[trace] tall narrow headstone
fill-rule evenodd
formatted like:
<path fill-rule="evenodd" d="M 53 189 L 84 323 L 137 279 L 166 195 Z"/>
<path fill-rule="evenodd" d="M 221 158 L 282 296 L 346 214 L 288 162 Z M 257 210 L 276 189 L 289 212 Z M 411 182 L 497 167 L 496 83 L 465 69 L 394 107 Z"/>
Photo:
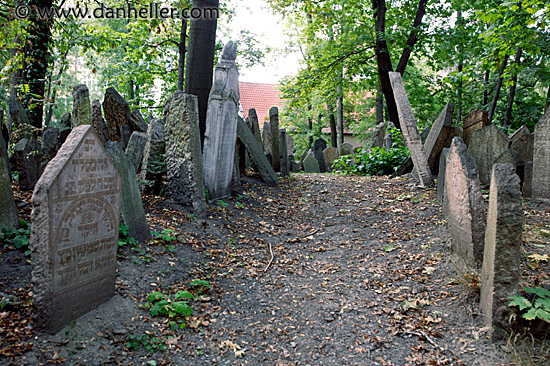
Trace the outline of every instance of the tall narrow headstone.
<path fill-rule="evenodd" d="M 53 127 L 49 126 L 44 129 L 42 133 L 42 140 L 40 150 L 40 156 L 41 160 L 40 164 L 39 173 L 41 174 L 44 170 L 49 161 L 54 158 L 59 148 L 59 130 L 57 127 Z"/>
<path fill-rule="evenodd" d="M 109 139 L 109 133 L 104 119 L 102 113 L 102 108 L 101 104 L 99 100 L 93 100 L 91 108 L 91 112 L 92 124 L 97 135 L 103 143 L 107 142 Z"/>
<path fill-rule="evenodd" d="M 145 146 L 139 179 L 143 192 L 149 194 L 159 194 L 162 187 L 163 175 L 166 173 L 165 156 L 164 124 L 162 119 L 151 119 L 148 130 L 148 138 Z"/>
<path fill-rule="evenodd" d="M 88 87 L 83 84 L 79 84 L 74 86 L 72 91 L 73 101 L 73 108 L 71 122 L 73 127 L 86 124 L 87 125 L 92 125 L 91 107 Z"/>
<path fill-rule="evenodd" d="M 256 110 L 253 108 L 249 110 L 249 115 L 248 113 L 250 123 L 252 127 L 251 130 L 261 147 L 262 146 L 263 148 L 261 132 L 259 125 L 257 114 Z"/>
<path fill-rule="evenodd" d="M 445 173 L 444 204 L 451 233 L 453 251 L 469 265 L 474 268 L 478 267 L 483 255 L 485 226 L 484 204 L 479 181 L 478 169 L 473 158 L 468 152 L 467 148 L 462 139 L 455 137 L 452 142 L 446 164 Z"/>
<path fill-rule="evenodd" d="M 148 138 L 147 133 L 135 132 L 132 133 L 125 151 L 127 157 L 136 170 L 136 173 L 140 169 L 143 158 L 144 153 Z"/>
<path fill-rule="evenodd" d="M 322 173 L 326 172 L 326 167 L 323 152 L 327 147 L 327 144 L 325 140 L 321 138 L 319 138 L 314 141 L 313 146 L 313 153 L 318 162 L 320 171 Z"/>
<path fill-rule="evenodd" d="M 287 140 L 287 155 L 293 155 L 294 153 L 294 140 L 287 132 L 286 136 Z"/>
<path fill-rule="evenodd" d="M 263 149 L 266 154 L 272 155 L 272 139 L 271 126 L 270 122 L 265 122 L 262 129 L 261 133 L 262 143 Z"/>
<path fill-rule="evenodd" d="M 441 153 L 440 155 L 439 170 L 437 182 L 437 197 L 439 200 L 443 202 L 444 200 L 445 180 L 446 162 L 449 152 L 449 148 L 444 148 Z M 445 217 L 446 215 L 445 210 L 443 210 Z"/>
<path fill-rule="evenodd" d="M 204 177 L 204 183 L 211 201 L 229 196 L 231 192 L 230 188 L 234 165 L 235 147 L 239 99 L 239 84 L 238 80 L 239 74 L 235 61 L 236 55 L 236 45 L 230 41 L 224 48 L 221 60 L 216 67 L 214 81 L 209 97 L 203 155 Z"/>
<path fill-rule="evenodd" d="M 470 137 L 474 131 L 490 125 L 488 118 L 488 112 L 483 110 L 477 109 L 471 111 L 469 115 L 464 119 L 463 124 L 462 135 L 464 142 L 468 147 L 470 143 Z"/>
<path fill-rule="evenodd" d="M 103 109 L 108 129 L 109 135 L 111 141 L 122 141 L 122 135 L 121 126 L 129 124 L 130 116 L 130 109 L 127 101 L 112 87 L 106 88 L 103 104 Z"/>
<path fill-rule="evenodd" d="M 115 290 L 116 253 L 117 249 L 121 200 L 121 177 L 90 125 L 83 125 L 74 128 L 54 159 L 49 163 L 37 184 L 32 199 L 32 220 L 30 244 L 33 267 L 32 272 L 34 316 L 35 328 L 55 333 L 68 323 L 110 299 Z"/>
<path fill-rule="evenodd" d="M 280 162 L 281 172 L 282 176 L 289 176 L 290 170 L 290 165 L 288 157 L 287 138 L 287 136 L 286 129 L 280 129 L 279 144 L 280 144 L 279 148 L 280 154 Z"/>
<path fill-rule="evenodd" d="M 1 155 L 0 158 L 0 227 L 6 227 L 12 229 L 17 228 L 19 225 L 16 206 L 14 200 L 9 170 L 7 162 Z M 5 151 L 5 143 L 4 138 L 0 135 L 0 151 Z"/>
<path fill-rule="evenodd" d="M 524 125 L 515 132 L 510 138 L 510 147 L 516 151 L 524 162 L 533 161 L 533 155 L 534 135 L 530 133 L 529 129 Z"/>
<path fill-rule="evenodd" d="M 509 146 L 509 140 L 507 136 L 494 125 L 490 125 L 474 131 L 473 131 L 470 137 L 470 143 L 468 146 L 468 150 L 474 159 L 479 170 L 479 176 L 480 182 L 484 185 L 489 185 L 493 165 L 495 161 Z"/>
<path fill-rule="evenodd" d="M 533 161 L 530 161 L 525 163 L 524 172 L 524 181 L 523 190 L 525 197 L 531 197 L 533 192 L 532 188 L 533 176 Z"/>
<path fill-rule="evenodd" d="M 480 303 L 485 325 L 491 328 L 499 328 L 506 331 L 509 327 L 510 309 L 508 305 L 511 296 L 516 294 L 521 271 L 520 266 L 522 254 L 522 244 L 523 216 L 522 201 L 520 189 L 520 180 L 511 164 L 495 164 L 492 172 L 487 219 L 487 223 L 481 280 Z M 493 339 L 503 334 L 493 333 Z"/>
<path fill-rule="evenodd" d="M 424 143 L 424 146 L 428 160 L 428 164 L 432 173 L 436 173 L 437 162 L 440 154 L 443 149 L 449 147 L 453 137 L 453 132 L 452 121 L 454 109 L 454 105 L 452 103 L 448 103 L 439 115 L 433 124 L 427 137 Z"/>
<path fill-rule="evenodd" d="M 145 120 L 138 109 L 135 109 L 131 114 L 130 116 L 129 123 L 131 131 L 136 132 L 134 131 L 146 133 L 148 128 L 148 126 Z"/>
<path fill-rule="evenodd" d="M 548 108 L 543 116 L 535 127 L 534 149 L 533 158 L 532 198 L 536 201 L 541 201 L 550 202 L 550 108 Z"/>
<path fill-rule="evenodd" d="M 200 137 L 198 110 L 198 98 L 193 95 L 186 94 L 177 90 L 165 104 L 164 109 L 164 124 L 166 139 L 166 156 L 168 180 L 171 196 L 176 203 L 193 207 L 194 214 L 202 218 L 206 213 L 206 200 L 204 192 L 204 179 Z"/>
<path fill-rule="evenodd" d="M 389 72 L 390 79 L 398 110 L 403 134 L 406 140 L 409 151 L 421 185 L 425 187 L 429 187 L 433 186 L 434 182 L 428 165 L 427 158 L 413 113 L 401 76 L 400 72 Z"/>
<path fill-rule="evenodd" d="M 384 145 L 384 138 L 386 134 L 386 124 L 383 122 L 377 125 L 374 129 L 371 138 L 371 143 L 370 145 L 371 149 L 375 147 L 383 147 Z"/>
<path fill-rule="evenodd" d="M 19 188 L 23 190 L 33 190 L 39 177 L 39 161 L 38 152 L 39 150 L 37 142 L 33 139 L 23 138 L 14 145 L 14 153 L 17 169 L 19 173 Z"/>
<path fill-rule="evenodd" d="M 271 107 L 269 111 L 271 132 L 272 144 L 271 143 L 272 151 L 272 163 L 273 167 L 276 172 L 281 172 L 280 162 L 280 158 L 279 135 L 279 116 L 277 107 Z"/>

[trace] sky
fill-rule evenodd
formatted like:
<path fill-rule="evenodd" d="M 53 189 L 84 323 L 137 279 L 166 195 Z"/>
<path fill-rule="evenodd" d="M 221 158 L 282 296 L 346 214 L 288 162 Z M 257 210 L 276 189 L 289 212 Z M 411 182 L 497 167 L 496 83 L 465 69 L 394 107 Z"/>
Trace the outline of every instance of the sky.
<path fill-rule="evenodd" d="M 274 14 L 265 0 L 244 0 L 236 2 L 236 13 L 231 22 L 230 27 L 232 31 L 231 37 L 236 38 L 242 29 L 246 29 L 255 34 L 258 41 L 263 44 L 269 45 L 273 48 L 283 48 L 285 44 L 285 37 L 282 24 L 283 23 L 282 16 Z M 283 77 L 287 75 L 295 75 L 298 71 L 300 66 L 299 62 L 300 58 L 298 54 L 282 55 L 282 52 L 274 51 L 267 55 L 265 65 L 256 65 L 249 69 L 240 68 L 240 81 L 264 83 L 276 83 Z"/>

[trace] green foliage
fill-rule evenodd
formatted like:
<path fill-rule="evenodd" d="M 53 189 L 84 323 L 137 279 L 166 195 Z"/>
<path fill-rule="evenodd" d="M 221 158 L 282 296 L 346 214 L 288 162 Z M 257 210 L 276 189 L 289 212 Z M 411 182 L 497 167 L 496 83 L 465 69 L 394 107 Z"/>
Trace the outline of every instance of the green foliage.
<path fill-rule="evenodd" d="M 126 345 L 128 349 L 133 350 L 138 350 L 142 347 L 151 353 L 158 351 L 163 351 L 167 349 L 167 345 L 165 341 L 161 338 L 148 335 L 144 334 L 145 335 L 133 335 L 129 336 Z"/>
<path fill-rule="evenodd" d="M 207 281 L 205 280 L 195 279 L 191 281 L 190 282 L 190 286 L 193 288 L 197 289 L 197 293 L 199 296 L 207 292 L 211 289 L 211 284 Z"/>
<path fill-rule="evenodd" d="M 153 237 L 157 239 L 161 240 L 165 242 L 173 242 L 177 240 L 174 230 L 169 229 L 165 229 L 160 233 L 159 233 L 155 231 L 152 232 Z"/>
<path fill-rule="evenodd" d="M 217 200 L 217 204 L 218 204 L 221 210 L 222 210 L 226 209 L 229 205 L 230 204 L 226 202 L 220 199 L 221 200 Z"/>
<path fill-rule="evenodd" d="M 180 291 L 175 294 L 173 300 L 171 297 L 160 292 L 153 292 L 148 297 L 148 303 L 144 306 L 149 309 L 151 316 L 155 317 L 158 316 L 164 316 L 168 318 L 171 329 L 181 328 L 182 329 L 186 327 L 186 324 L 184 318 L 191 316 L 192 312 L 189 302 L 194 296 L 188 291 Z"/>
<path fill-rule="evenodd" d="M 30 254 L 30 233 L 31 227 L 29 222 L 20 219 L 20 228 L 16 229 L 9 229 L 4 227 L 0 228 L 0 244 L 7 248 L 20 250 L 24 251 L 27 256 L 31 255 Z"/>
<path fill-rule="evenodd" d="M 118 247 L 121 248 L 128 246 L 132 248 L 132 250 L 136 251 L 138 250 L 139 242 L 134 238 L 129 236 L 128 228 L 125 224 L 121 224 L 119 228 L 119 232 Z"/>
<path fill-rule="evenodd" d="M 510 307 L 518 307 L 524 319 L 529 320 L 533 320 L 540 319 L 550 324 L 550 291 L 541 287 L 533 288 L 527 287 L 523 289 L 526 294 L 531 294 L 524 296 L 520 295 L 512 296 L 512 300 L 509 304 Z"/>

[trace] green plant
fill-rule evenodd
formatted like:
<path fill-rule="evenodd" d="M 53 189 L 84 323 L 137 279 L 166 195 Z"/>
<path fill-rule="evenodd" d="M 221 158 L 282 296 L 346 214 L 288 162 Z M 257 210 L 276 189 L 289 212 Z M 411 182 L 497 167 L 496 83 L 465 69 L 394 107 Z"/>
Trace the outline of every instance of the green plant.
<path fill-rule="evenodd" d="M 182 329 L 186 327 L 186 324 L 183 318 L 191 316 L 192 312 L 189 302 L 194 296 L 188 291 L 179 291 L 174 295 L 174 299 L 160 292 L 153 292 L 148 297 L 148 303 L 144 306 L 149 309 L 151 316 L 165 316 L 169 318 L 169 326 L 174 330 L 179 327 Z"/>
<path fill-rule="evenodd" d="M 550 291 L 541 287 L 531 288 L 527 287 L 522 290 L 528 295 L 524 296 L 522 295 L 511 296 L 512 301 L 508 305 L 512 307 L 518 307 L 524 319 L 531 320 L 540 319 L 550 324 Z"/>
<path fill-rule="evenodd" d="M 152 337 L 146 334 L 144 335 L 133 335 L 129 336 L 126 344 L 127 348 L 132 349 L 138 351 L 141 347 L 153 354 L 156 351 L 163 351 L 167 349 L 167 344 L 163 339 L 156 337 Z"/>
<path fill-rule="evenodd" d="M 161 241 L 168 242 L 172 242 L 177 240 L 176 236 L 174 235 L 175 233 L 173 230 L 169 229 L 165 229 L 160 233 L 159 233 L 155 231 L 152 232 L 152 234 L 155 239 L 160 239 Z"/>
<path fill-rule="evenodd" d="M 244 204 L 238 201 L 236 202 L 235 203 L 235 208 L 240 209 L 244 209 Z"/>
<path fill-rule="evenodd" d="M 199 296 L 211 289 L 211 284 L 207 281 L 206 280 L 194 279 L 195 280 L 190 281 L 190 286 L 193 288 L 198 288 L 198 294 Z"/>
<path fill-rule="evenodd" d="M 9 229 L 4 227 L 0 228 L 0 245 L 3 244 L 7 248 L 16 249 L 24 251 L 27 256 L 31 255 L 30 254 L 30 233 L 31 227 L 29 222 L 20 219 L 20 227 L 17 229 Z"/>
<path fill-rule="evenodd" d="M 222 200 L 217 200 L 217 204 L 219 205 L 222 210 L 228 207 L 229 204 L 226 202 Z"/>
<path fill-rule="evenodd" d="M 119 232 L 118 247 L 122 248 L 126 246 L 131 246 L 132 250 L 136 251 L 138 250 L 139 242 L 134 238 L 129 236 L 129 228 L 123 224 L 121 224 L 119 228 Z"/>

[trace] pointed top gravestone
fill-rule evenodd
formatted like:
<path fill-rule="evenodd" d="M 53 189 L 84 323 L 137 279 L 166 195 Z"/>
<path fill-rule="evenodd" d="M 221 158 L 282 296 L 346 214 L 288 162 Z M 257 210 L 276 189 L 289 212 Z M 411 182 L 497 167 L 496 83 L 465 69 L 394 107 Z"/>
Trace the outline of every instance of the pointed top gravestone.
<path fill-rule="evenodd" d="M 510 138 L 510 147 L 518 153 L 524 162 L 532 161 L 533 157 L 534 135 L 530 133 L 529 129 L 524 125 L 515 132 Z"/>
<path fill-rule="evenodd" d="M 109 135 L 111 141 L 123 141 L 122 136 L 123 131 L 121 130 L 121 126 L 126 126 L 129 124 L 130 116 L 130 108 L 127 102 L 113 87 L 106 88 L 103 104 L 103 109 L 108 129 Z"/>
<path fill-rule="evenodd" d="M 326 172 L 326 167 L 323 152 L 327 147 L 327 144 L 325 140 L 321 138 L 319 138 L 314 141 L 313 146 L 313 153 L 318 162 L 320 171 L 322 173 Z"/>
<path fill-rule="evenodd" d="M 308 153 L 307 155 L 303 161 L 304 172 L 309 173 L 320 173 L 320 170 L 318 161 L 315 157 L 311 149 Z"/>
<path fill-rule="evenodd" d="M 548 108 L 543 116 L 535 127 L 534 148 L 533 157 L 532 198 L 536 201 L 541 201 L 550 203 L 550 108 Z"/>
<path fill-rule="evenodd" d="M 88 87 L 83 84 L 79 84 L 74 87 L 72 92 L 73 100 L 73 109 L 71 121 L 73 127 L 80 125 L 92 125 L 91 107 Z"/>
<path fill-rule="evenodd" d="M 260 145 L 263 149 L 262 143 L 262 139 L 261 132 L 259 125 L 256 109 L 252 108 L 253 109 L 249 109 L 249 119 L 251 126 L 251 130 Z"/>
<path fill-rule="evenodd" d="M 209 97 L 206 121 L 206 128 L 203 153 L 204 181 L 205 186 L 209 193 L 209 199 L 214 200 L 226 197 L 231 194 L 231 181 L 233 173 L 237 127 L 237 123 L 239 99 L 239 73 L 235 62 L 236 46 L 230 41 L 224 48 L 221 60 L 216 67 L 214 81 Z"/>
<path fill-rule="evenodd" d="M 454 109 L 454 105 L 452 103 L 448 103 L 444 108 L 437 118 L 429 131 L 429 133 L 424 143 L 424 146 L 428 160 L 428 164 L 432 173 L 435 173 L 438 158 L 443 148 L 449 147 L 453 137 L 453 132 L 452 121 Z"/>
<path fill-rule="evenodd" d="M 36 328 L 50 332 L 56 332 L 66 324 L 110 299 L 115 289 L 115 275 L 121 200 L 121 176 L 90 125 L 83 125 L 74 128 L 54 159 L 50 161 L 35 188 L 32 200 L 32 220 L 30 244 L 33 267 L 32 271 L 34 318 Z"/>

